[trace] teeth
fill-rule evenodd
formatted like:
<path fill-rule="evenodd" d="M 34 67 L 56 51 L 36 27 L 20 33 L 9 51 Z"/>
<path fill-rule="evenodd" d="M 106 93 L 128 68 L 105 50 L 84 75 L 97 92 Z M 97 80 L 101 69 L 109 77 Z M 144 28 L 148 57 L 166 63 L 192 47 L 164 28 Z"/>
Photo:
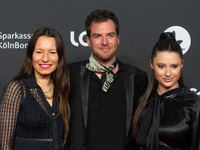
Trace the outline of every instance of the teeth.
<path fill-rule="evenodd" d="M 49 67 L 51 65 L 40 65 L 43 67 Z"/>

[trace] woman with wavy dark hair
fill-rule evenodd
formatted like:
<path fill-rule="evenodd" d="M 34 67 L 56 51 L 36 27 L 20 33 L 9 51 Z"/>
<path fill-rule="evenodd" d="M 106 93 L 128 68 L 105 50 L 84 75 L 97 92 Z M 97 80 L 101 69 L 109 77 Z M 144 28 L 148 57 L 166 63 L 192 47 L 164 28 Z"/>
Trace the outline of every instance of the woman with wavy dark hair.
<path fill-rule="evenodd" d="M 176 41 L 174 35 L 171 33 L 167 32 L 161 34 L 159 40 L 155 45 L 153 49 L 150 61 L 150 64 L 153 71 L 145 94 L 139 99 L 139 105 L 136 110 L 133 120 L 133 133 L 137 147 L 137 150 L 200 150 L 200 145 L 199 135 L 200 129 L 199 115 L 200 107 L 200 98 L 196 94 L 185 87 L 181 71 L 183 66 L 183 57 L 182 50 L 180 46 Z"/>
<path fill-rule="evenodd" d="M 55 29 L 44 27 L 35 31 L 28 44 L 24 61 L 21 69 L 14 79 L 7 84 L 0 100 L 0 149 L 7 150 L 13 149 L 28 150 L 26 149 L 32 150 L 38 149 L 40 150 L 55 149 L 64 150 L 69 130 L 69 124 L 70 110 L 68 102 L 68 94 L 70 89 L 68 69 L 66 61 L 66 52 L 64 43 L 62 37 Z"/>

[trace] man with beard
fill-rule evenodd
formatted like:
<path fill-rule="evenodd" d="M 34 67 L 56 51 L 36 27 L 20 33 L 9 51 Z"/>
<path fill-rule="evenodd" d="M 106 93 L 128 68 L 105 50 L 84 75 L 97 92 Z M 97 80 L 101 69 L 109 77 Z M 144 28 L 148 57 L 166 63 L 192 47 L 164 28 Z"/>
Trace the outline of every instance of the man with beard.
<path fill-rule="evenodd" d="M 134 145 L 131 136 L 130 128 L 135 107 L 140 96 L 145 92 L 148 80 L 147 78 L 147 74 L 135 67 L 126 64 L 117 59 L 115 55 L 119 42 L 119 23 L 118 19 L 113 12 L 106 10 L 95 10 L 86 18 L 85 25 L 87 36 L 87 41 L 88 45 L 93 50 L 89 60 L 73 63 L 69 65 L 69 69 L 71 80 L 71 90 L 69 100 L 71 110 L 70 131 L 71 135 L 69 136 L 70 140 L 69 146 L 71 150 L 132 150 Z"/>

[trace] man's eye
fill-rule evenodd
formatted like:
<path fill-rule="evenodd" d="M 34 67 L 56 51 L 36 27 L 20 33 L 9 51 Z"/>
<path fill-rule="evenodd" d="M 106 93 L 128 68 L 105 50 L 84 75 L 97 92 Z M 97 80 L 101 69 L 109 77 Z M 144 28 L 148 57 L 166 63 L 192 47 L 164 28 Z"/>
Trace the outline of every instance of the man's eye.
<path fill-rule="evenodd" d="M 96 38 L 97 38 L 101 37 L 98 35 L 93 36 Z"/>
<path fill-rule="evenodd" d="M 112 37 L 115 35 L 111 34 L 107 36 Z"/>

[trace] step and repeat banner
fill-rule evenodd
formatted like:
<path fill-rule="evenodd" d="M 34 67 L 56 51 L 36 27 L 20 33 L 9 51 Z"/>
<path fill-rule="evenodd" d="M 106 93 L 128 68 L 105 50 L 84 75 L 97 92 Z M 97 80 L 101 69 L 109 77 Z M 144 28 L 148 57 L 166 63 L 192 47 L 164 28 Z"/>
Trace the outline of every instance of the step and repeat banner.
<path fill-rule="evenodd" d="M 89 15 L 94 9 L 107 9 L 113 11 L 119 19 L 120 25 L 120 42 L 117 53 L 117 57 L 122 61 L 135 66 L 147 72 L 150 78 L 151 70 L 149 62 L 152 49 L 160 34 L 165 31 L 175 32 L 176 38 L 180 42 L 184 55 L 184 63 L 183 74 L 187 86 L 200 95 L 200 1 L 196 0 L 153 0 L 149 1 L 145 0 L 15 0 L 0 0 L 0 95 L 2 94 L 4 86 L 17 74 L 22 64 L 27 44 L 33 33 L 37 29 L 44 26 L 55 28 L 62 36 L 65 42 L 67 53 L 67 57 L 68 63 L 88 59 L 91 53 L 91 51 L 86 42 L 86 34 L 84 24 L 87 15 Z"/>

